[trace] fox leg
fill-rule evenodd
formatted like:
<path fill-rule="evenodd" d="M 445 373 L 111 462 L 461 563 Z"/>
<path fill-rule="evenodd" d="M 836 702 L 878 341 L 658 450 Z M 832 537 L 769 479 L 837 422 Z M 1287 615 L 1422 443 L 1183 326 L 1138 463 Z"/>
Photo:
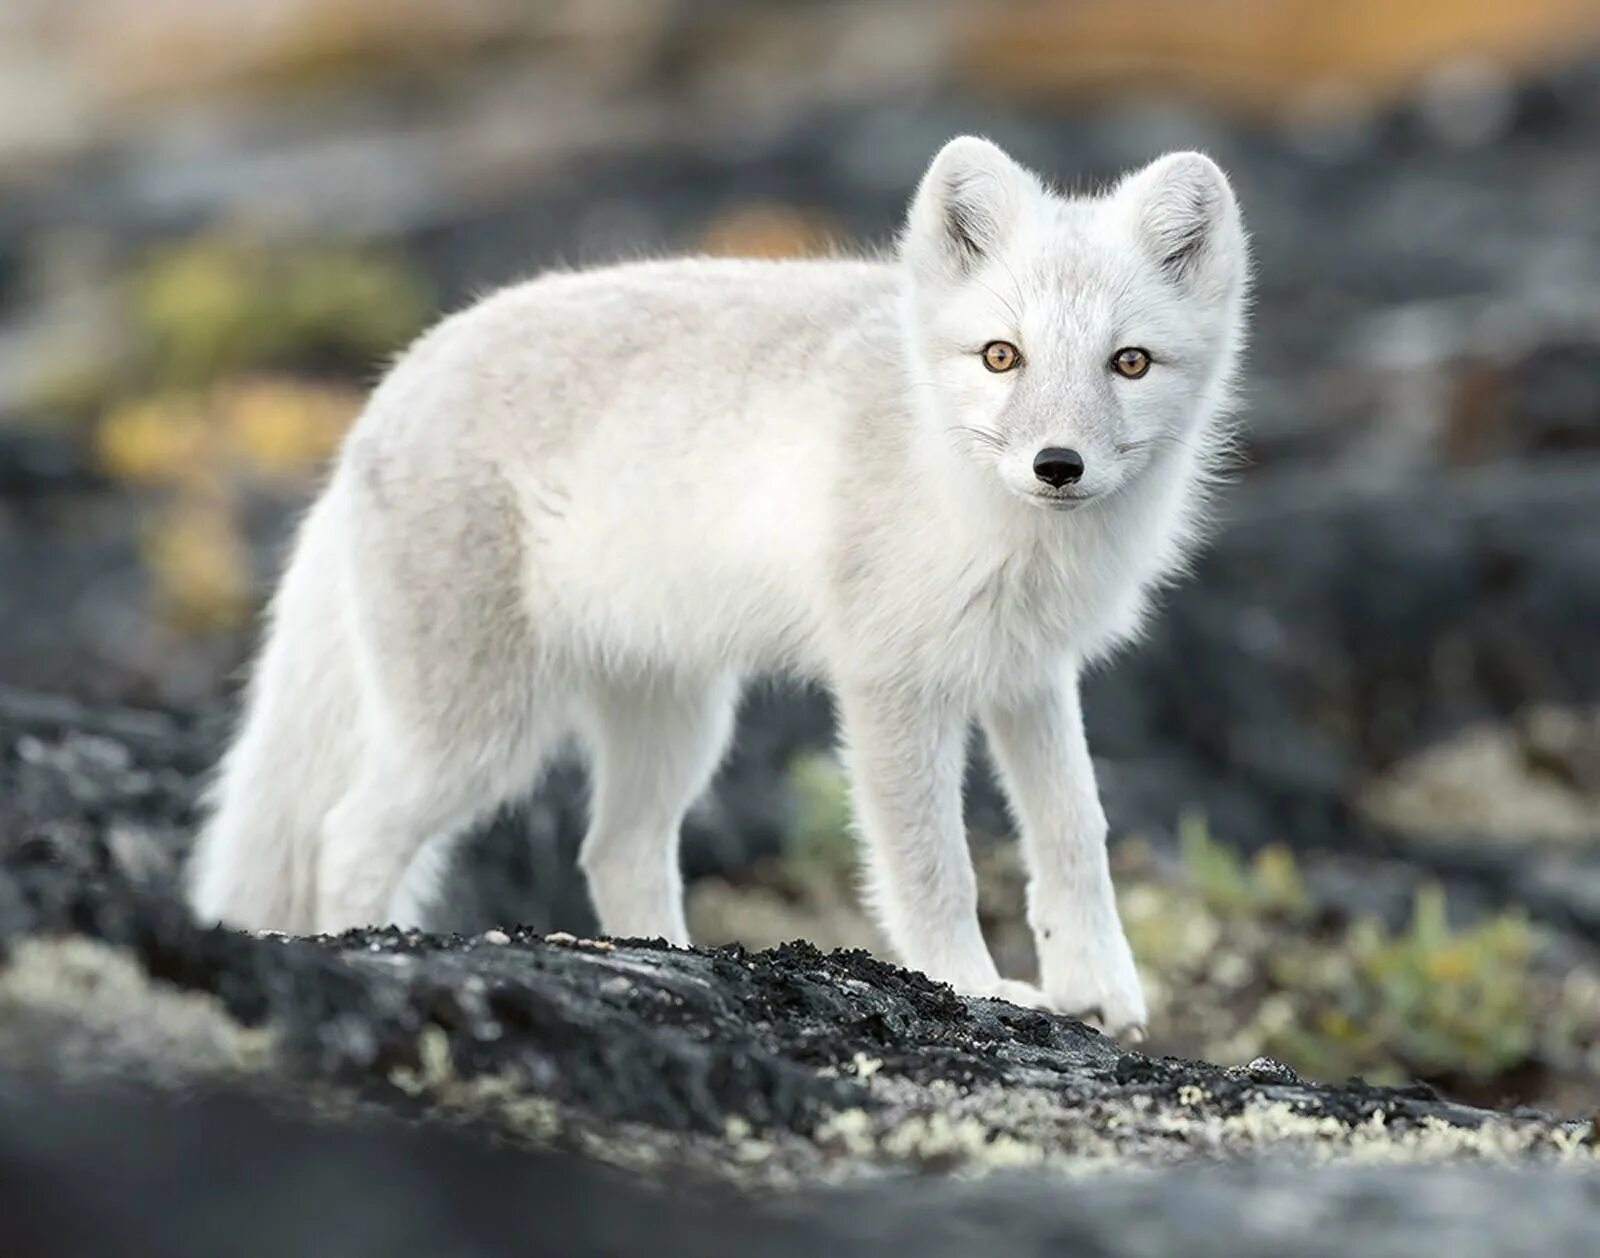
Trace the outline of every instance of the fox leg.
<path fill-rule="evenodd" d="M 738 694 L 738 680 L 730 675 L 707 679 L 657 678 L 635 683 L 606 682 L 590 689 L 584 723 L 591 752 L 592 798 L 590 824 L 579 856 L 602 931 L 612 936 L 659 937 L 678 945 L 688 944 L 679 858 L 680 825 L 688 808 L 705 789 L 723 755 L 732 730 Z"/>
<path fill-rule="evenodd" d="M 1106 823 L 1085 738 L 1075 671 L 1068 669 L 1033 694 L 985 712 L 990 751 L 1009 795 L 1029 872 L 1028 913 L 1040 961 L 1041 983 L 1052 1007 L 1064 1013 L 1096 1016 L 1113 1033 L 1142 1031 L 1147 1011 L 1134 961 L 1118 913 L 1106 851 Z"/>
<path fill-rule="evenodd" d="M 866 849 L 868 899 L 885 934 L 905 964 L 950 984 L 963 994 L 999 997 L 1032 1007 L 1045 1003 L 1037 988 L 1000 978 L 978 924 L 976 881 L 966 839 L 961 800 L 968 723 L 964 716 L 908 695 L 902 688 L 844 687 L 837 696 L 843 730 L 845 758 L 851 775 L 857 824 Z"/>

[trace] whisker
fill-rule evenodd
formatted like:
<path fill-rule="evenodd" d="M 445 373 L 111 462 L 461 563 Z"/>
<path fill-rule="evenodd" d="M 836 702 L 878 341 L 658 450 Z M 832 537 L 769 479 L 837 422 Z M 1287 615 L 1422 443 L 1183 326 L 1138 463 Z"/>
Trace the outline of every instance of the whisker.
<path fill-rule="evenodd" d="M 1018 279 L 1008 260 L 1001 254 L 997 259 L 1004 268 L 1010 280 L 1015 291 L 1016 301 L 1019 308 L 1024 303 L 1023 288 Z M 1020 321 L 1020 315 L 1014 314 L 1014 317 Z"/>
<path fill-rule="evenodd" d="M 953 425 L 946 430 L 965 438 L 967 444 L 997 453 L 1003 452 L 1006 442 L 996 433 L 973 425 Z"/>
<path fill-rule="evenodd" d="M 993 296 L 1005 309 L 1013 324 L 1020 334 L 1021 315 L 1020 309 L 1012 300 L 1007 298 L 992 286 L 983 280 L 973 277 L 974 281 Z"/>
<path fill-rule="evenodd" d="M 1170 433 L 1133 442 L 1124 443 L 1116 447 L 1117 453 L 1128 454 L 1159 449 L 1185 449 L 1203 456 L 1213 453 L 1226 453 L 1228 445 L 1227 441 L 1209 440 L 1197 440 L 1191 435 Z"/>

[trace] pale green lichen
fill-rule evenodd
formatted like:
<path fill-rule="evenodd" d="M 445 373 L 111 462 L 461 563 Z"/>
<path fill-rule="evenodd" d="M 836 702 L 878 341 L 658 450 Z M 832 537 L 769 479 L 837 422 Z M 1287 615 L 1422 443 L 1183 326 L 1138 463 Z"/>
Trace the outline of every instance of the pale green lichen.
<path fill-rule="evenodd" d="M 151 979 L 129 955 L 101 943 L 78 938 L 21 940 L 14 944 L 0 973 L 0 1063 L 23 1068 L 44 1068 L 73 1080 L 118 1075 L 134 1069 L 156 1081 L 191 1082 L 200 1079 L 246 1078 L 260 1074 L 272 1062 L 275 1039 L 270 1031 L 243 1027 L 229 1017 L 216 997 L 181 990 Z"/>

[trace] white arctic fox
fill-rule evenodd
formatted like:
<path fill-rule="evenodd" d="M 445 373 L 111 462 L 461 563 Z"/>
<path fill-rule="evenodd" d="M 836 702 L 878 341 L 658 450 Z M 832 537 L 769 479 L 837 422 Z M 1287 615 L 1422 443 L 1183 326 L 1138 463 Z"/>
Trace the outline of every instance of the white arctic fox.
<path fill-rule="evenodd" d="M 191 870 L 195 912 L 236 926 L 306 932 L 421 919 L 453 837 L 532 783 L 555 744 L 576 732 L 593 759 L 592 818 L 580 859 L 604 931 L 687 942 L 677 850 L 680 822 L 724 754 L 742 681 L 764 671 L 821 679 L 834 693 L 877 916 L 903 961 L 965 992 L 1102 1017 L 1113 1029 L 1140 1025 L 1146 1009 L 1107 873 L 1106 833 L 1078 703 L 1079 670 L 1137 632 L 1152 587 L 1178 566 L 1196 525 L 1244 334 L 1248 254 L 1235 198 L 1221 170 L 1198 153 L 1167 155 L 1094 198 L 1059 197 L 990 142 L 958 137 L 937 154 L 915 195 L 895 258 L 881 261 L 657 261 L 540 278 L 499 292 L 420 337 L 376 390 L 302 531 L 274 603 L 238 739 L 226 758 Z M 960 795 L 972 718 L 981 720 L 1020 824 L 1042 977 L 1039 988 L 1000 979 L 980 933 Z"/>

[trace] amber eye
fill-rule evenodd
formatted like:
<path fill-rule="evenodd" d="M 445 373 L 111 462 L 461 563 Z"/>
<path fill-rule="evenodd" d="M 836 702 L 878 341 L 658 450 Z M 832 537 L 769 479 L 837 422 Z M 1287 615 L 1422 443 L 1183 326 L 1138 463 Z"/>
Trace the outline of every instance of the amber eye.
<path fill-rule="evenodd" d="M 1000 373 L 1011 371 L 1020 364 L 1021 358 L 1019 350 L 1011 343 L 997 340 L 989 343 L 982 349 L 982 357 L 985 365 L 991 372 Z"/>
<path fill-rule="evenodd" d="M 1136 347 L 1127 347 L 1117 351 L 1110 362 L 1115 372 L 1128 379 L 1138 379 L 1147 373 L 1151 365 L 1151 358 L 1146 350 Z"/>

